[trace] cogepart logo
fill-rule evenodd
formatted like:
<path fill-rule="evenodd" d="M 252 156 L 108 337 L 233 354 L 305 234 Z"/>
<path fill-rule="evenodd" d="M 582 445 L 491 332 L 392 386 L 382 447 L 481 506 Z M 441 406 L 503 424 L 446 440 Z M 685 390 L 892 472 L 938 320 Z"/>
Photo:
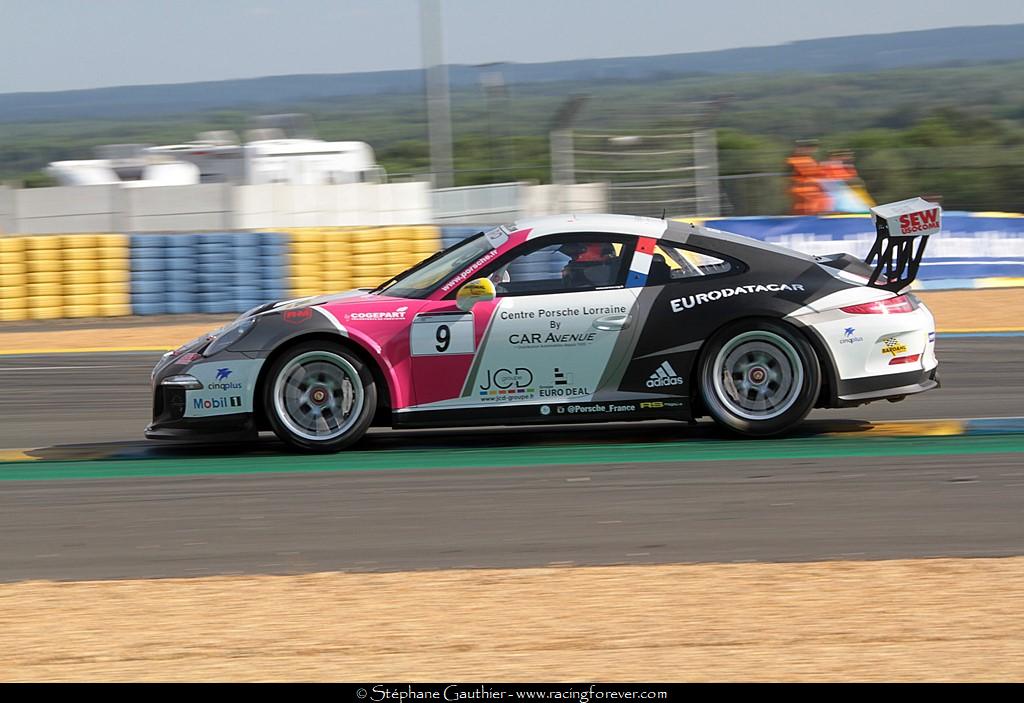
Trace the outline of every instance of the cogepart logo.
<path fill-rule="evenodd" d="M 391 311 L 385 311 L 363 312 L 346 313 L 344 316 L 345 320 L 366 321 L 405 320 L 408 309 L 408 306 L 403 306 Z"/>

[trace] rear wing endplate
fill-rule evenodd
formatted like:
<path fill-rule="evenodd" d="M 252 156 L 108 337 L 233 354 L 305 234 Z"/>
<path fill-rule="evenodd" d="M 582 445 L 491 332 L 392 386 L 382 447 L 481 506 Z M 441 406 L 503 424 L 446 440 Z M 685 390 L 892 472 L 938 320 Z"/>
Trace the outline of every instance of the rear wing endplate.
<path fill-rule="evenodd" d="M 867 284 L 897 293 L 915 280 L 928 238 L 941 230 L 941 206 L 918 197 L 870 208 L 875 220 L 876 239 L 865 261 L 874 268 Z"/>

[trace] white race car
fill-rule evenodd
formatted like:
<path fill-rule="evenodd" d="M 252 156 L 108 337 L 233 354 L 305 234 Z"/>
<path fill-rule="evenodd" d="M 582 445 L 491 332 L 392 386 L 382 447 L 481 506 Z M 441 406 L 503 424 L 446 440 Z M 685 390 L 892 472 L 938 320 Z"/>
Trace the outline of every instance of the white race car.
<path fill-rule="evenodd" d="M 229 433 L 247 435 L 269 428 L 292 447 L 309 451 L 336 451 L 359 439 L 373 422 L 395 428 L 612 421 L 710 416 L 722 426 L 745 435 L 771 435 L 791 429 L 814 407 L 848 407 L 880 399 L 897 400 L 938 386 L 934 320 L 928 309 L 906 290 L 915 276 L 928 235 L 940 231 L 940 208 L 919 198 L 874 208 L 878 235 L 867 264 L 847 254 L 816 257 L 696 225 L 646 218 L 609 215 L 563 216 L 526 220 L 472 236 L 374 289 L 261 305 L 226 327 L 167 354 L 153 371 L 154 413 L 147 437 L 164 438 Z"/>

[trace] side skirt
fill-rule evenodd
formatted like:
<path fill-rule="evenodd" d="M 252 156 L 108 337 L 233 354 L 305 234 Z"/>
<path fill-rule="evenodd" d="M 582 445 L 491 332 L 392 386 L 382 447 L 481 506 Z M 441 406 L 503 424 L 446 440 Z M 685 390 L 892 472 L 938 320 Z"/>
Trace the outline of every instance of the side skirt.
<path fill-rule="evenodd" d="M 689 403 L 684 399 L 646 401 L 596 401 L 519 405 L 512 405 L 498 409 L 478 408 L 464 408 L 448 410 L 398 411 L 392 414 L 392 427 L 396 429 L 440 427 L 561 424 L 615 421 L 619 422 L 664 419 L 687 421 L 692 419 Z"/>

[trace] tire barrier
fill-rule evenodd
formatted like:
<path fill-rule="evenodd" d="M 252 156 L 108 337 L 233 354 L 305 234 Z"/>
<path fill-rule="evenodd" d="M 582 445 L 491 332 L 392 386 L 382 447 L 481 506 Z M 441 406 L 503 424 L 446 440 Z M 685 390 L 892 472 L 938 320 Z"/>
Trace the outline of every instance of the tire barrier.
<path fill-rule="evenodd" d="M 355 288 L 372 288 L 435 253 L 442 245 L 438 228 L 431 226 L 403 226 L 374 228 L 304 228 L 285 230 L 290 234 L 289 261 L 287 284 L 293 296 L 302 297 L 349 290 Z"/>
<path fill-rule="evenodd" d="M 150 234 L 89 234 L 0 237 L 0 321 L 86 317 L 196 313 L 235 314 L 272 300 L 315 295 L 376 286 L 436 252 L 442 245 L 441 230 L 433 225 L 365 228 L 306 228 L 275 232 L 226 232 Z"/>
<path fill-rule="evenodd" d="M 128 271 L 129 254 L 128 239 L 123 234 L 84 234 L 13 237 L 0 237 L 0 321 L 39 319 L 125 316 L 131 314 Z"/>
<path fill-rule="evenodd" d="M 278 232 L 216 232 L 210 233 L 133 234 L 131 244 L 131 287 L 133 312 L 138 315 L 198 313 L 225 314 L 241 312 L 271 300 L 287 297 L 287 264 L 288 236 Z"/>

